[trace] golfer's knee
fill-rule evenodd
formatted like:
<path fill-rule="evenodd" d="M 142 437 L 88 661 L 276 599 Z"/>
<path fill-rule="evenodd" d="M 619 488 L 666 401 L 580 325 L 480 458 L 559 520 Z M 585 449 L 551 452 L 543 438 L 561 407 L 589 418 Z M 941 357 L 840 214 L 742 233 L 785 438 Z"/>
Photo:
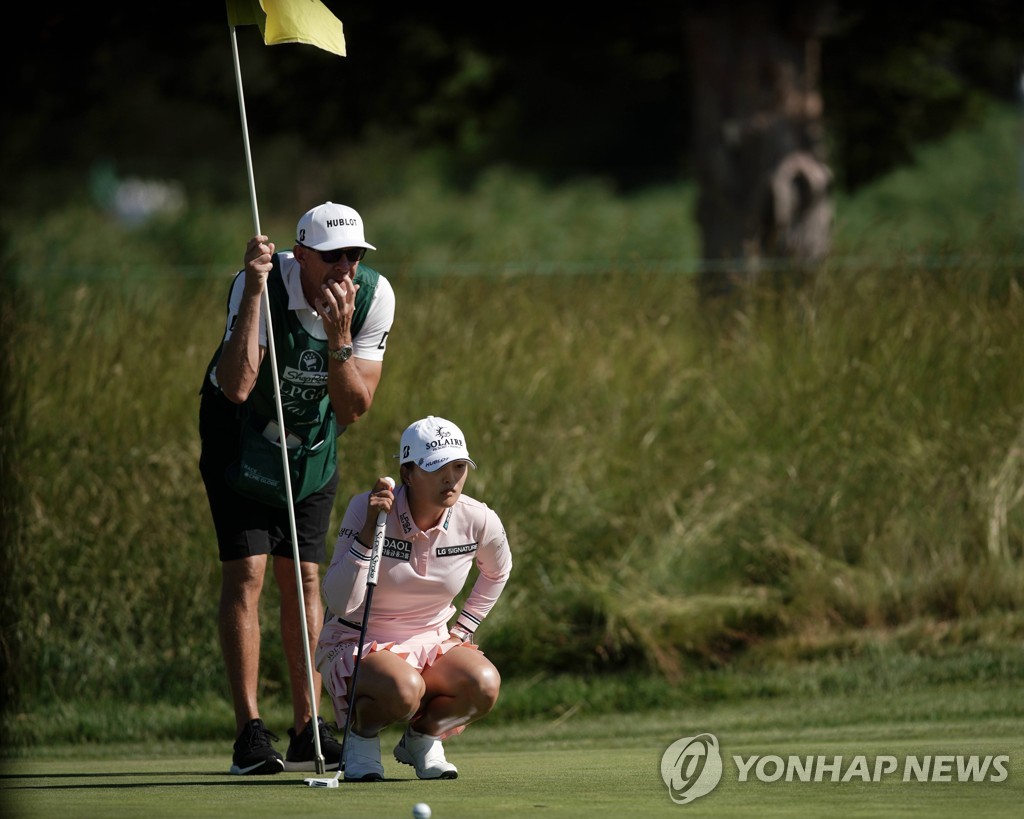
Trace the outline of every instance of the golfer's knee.
<path fill-rule="evenodd" d="M 489 712 L 497 702 L 500 691 L 501 679 L 497 670 L 492 666 L 485 666 L 477 670 L 469 679 L 468 694 L 476 712 L 482 714 Z"/>
<path fill-rule="evenodd" d="M 389 675 L 378 683 L 374 695 L 375 700 L 388 711 L 395 721 L 409 718 L 419 707 L 425 692 L 425 685 L 421 676 L 410 666 L 407 671 L 397 674 Z"/>

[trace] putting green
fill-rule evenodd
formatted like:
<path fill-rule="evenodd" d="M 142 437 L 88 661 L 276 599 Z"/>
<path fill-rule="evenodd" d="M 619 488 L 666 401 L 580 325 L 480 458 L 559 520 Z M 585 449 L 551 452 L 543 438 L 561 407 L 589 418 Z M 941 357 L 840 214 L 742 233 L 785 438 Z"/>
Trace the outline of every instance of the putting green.
<path fill-rule="evenodd" d="M 385 783 L 342 783 L 338 789 L 311 789 L 302 782 L 309 774 L 286 773 L 267 777 L 234 777 L 227 774 L 227 748 L 204 743 L 168 745 L 146 751 L 128 746 L 40 748 L 30 757 L 6 760 L 1 781 L 4 815 L 20 817 L 218 817 L 410 817 L 413 804 L 427 801 L 435 819 L 469 819 L 479 817 L 713 817 L 928 816 L 1018 816 L 1024 793 L 1024 726 L 1017 716 L 922 720 L 910 717 L 878 724 L 845 700 L 847 723 L 834 711 L 834 725 L 821 725 L 828 703 L 775 707 L 769 702 L 657 714 L 584 717 L 509 726 L 478 725 L 447 744 L 448 758 L 460 767 L 459 780 L 422 782 L 388 753 L 399 735 L 390 731 L 383 736 Z M 721 780 L 710 793 L 683 806 L 672 802 L 661 774 L 662 756 L 673 741 L 707 731 L 716 735 L 722 760 Z M 998 781 L 998 768 L 990 766 L 984 781 L 958 781 L 955 761 L 948 781 L 903 781 L 906 758 L 1006 756 L 1005 775 Z M 848 781 L 832 781 L 831 768 L 825 767 L 823 781 L 800 781 L 798 776 L 773 778 L 780 763 L 820 756 L 833 763 L 838 756 L 840 776 L 853 772 Z M 898 770 L 875 781 L 862 775 L 880 756 L 896 758 Z M 819 725 L 800 726 L 800 714 L 817 715 Z M 770 758 L 759 770 L 750 757 Z"/>

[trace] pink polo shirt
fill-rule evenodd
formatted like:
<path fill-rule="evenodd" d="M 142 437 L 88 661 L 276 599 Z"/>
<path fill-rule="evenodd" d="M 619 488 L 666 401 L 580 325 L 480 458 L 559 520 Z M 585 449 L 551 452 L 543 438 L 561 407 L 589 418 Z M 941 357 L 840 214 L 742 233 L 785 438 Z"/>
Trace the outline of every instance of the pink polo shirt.
<path fill-rule="evenodd" d="M 463 590 L 473 564 L 480 570 L 456 623 L 472 633 L 495 605 L 510 575 L 512 559 L 504 528 L 496 513 L 481 502 L 462 494 L 434 528 L 422 532 L 416 525 L 409 510 L 406 486 L 395 489 L 395 502 L 388 518 L 377 585 L 374 591 L 366 640 L 379 642 L 402 641 L 446 626 L 457 610 L 452 601 Z M 361 624 L 372 544 L 364 544 L 356 539 L 365 522 L 369 492 L 353 497 L 346 511 L 322 588 L 328 608 L 320 638 L 318 654 L 343 641 L 351 640 Z"/>

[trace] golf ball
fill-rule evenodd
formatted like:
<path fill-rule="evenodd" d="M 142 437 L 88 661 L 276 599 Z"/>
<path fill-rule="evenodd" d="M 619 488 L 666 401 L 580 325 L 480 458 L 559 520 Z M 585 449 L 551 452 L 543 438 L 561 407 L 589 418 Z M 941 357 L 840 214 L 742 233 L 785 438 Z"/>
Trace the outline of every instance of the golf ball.
<path fill-rule="evenodd" d="M 430 819 L 432 812 L 430 806 L 425 803 L 418 803 L 413 806 L 412 812 L 414 819 Z"/>

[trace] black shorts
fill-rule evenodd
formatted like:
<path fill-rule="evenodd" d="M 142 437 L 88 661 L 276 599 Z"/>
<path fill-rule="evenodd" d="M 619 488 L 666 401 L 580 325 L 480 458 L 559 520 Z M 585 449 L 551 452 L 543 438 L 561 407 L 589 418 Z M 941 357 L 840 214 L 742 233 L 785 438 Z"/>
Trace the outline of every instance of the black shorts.
<path fill-rule="evenodd" d="M 225 479 L 225 469 L 238 458 L 239 431 L 236 406 L 207 383 L 201 393 L 199 425 L 202 448 L 199 465 L 205 486 L 218 541 L 221 562 L 266 554 L 294 559 L 288 509 L 271 506 L 250 499 L 229 487 Z M 326 540 L 339 477 L 336 469 L 334 474 L 324 487 L 296 504 L 295 520 L 300 562 L 324 563 L 326 556 Z"/>

